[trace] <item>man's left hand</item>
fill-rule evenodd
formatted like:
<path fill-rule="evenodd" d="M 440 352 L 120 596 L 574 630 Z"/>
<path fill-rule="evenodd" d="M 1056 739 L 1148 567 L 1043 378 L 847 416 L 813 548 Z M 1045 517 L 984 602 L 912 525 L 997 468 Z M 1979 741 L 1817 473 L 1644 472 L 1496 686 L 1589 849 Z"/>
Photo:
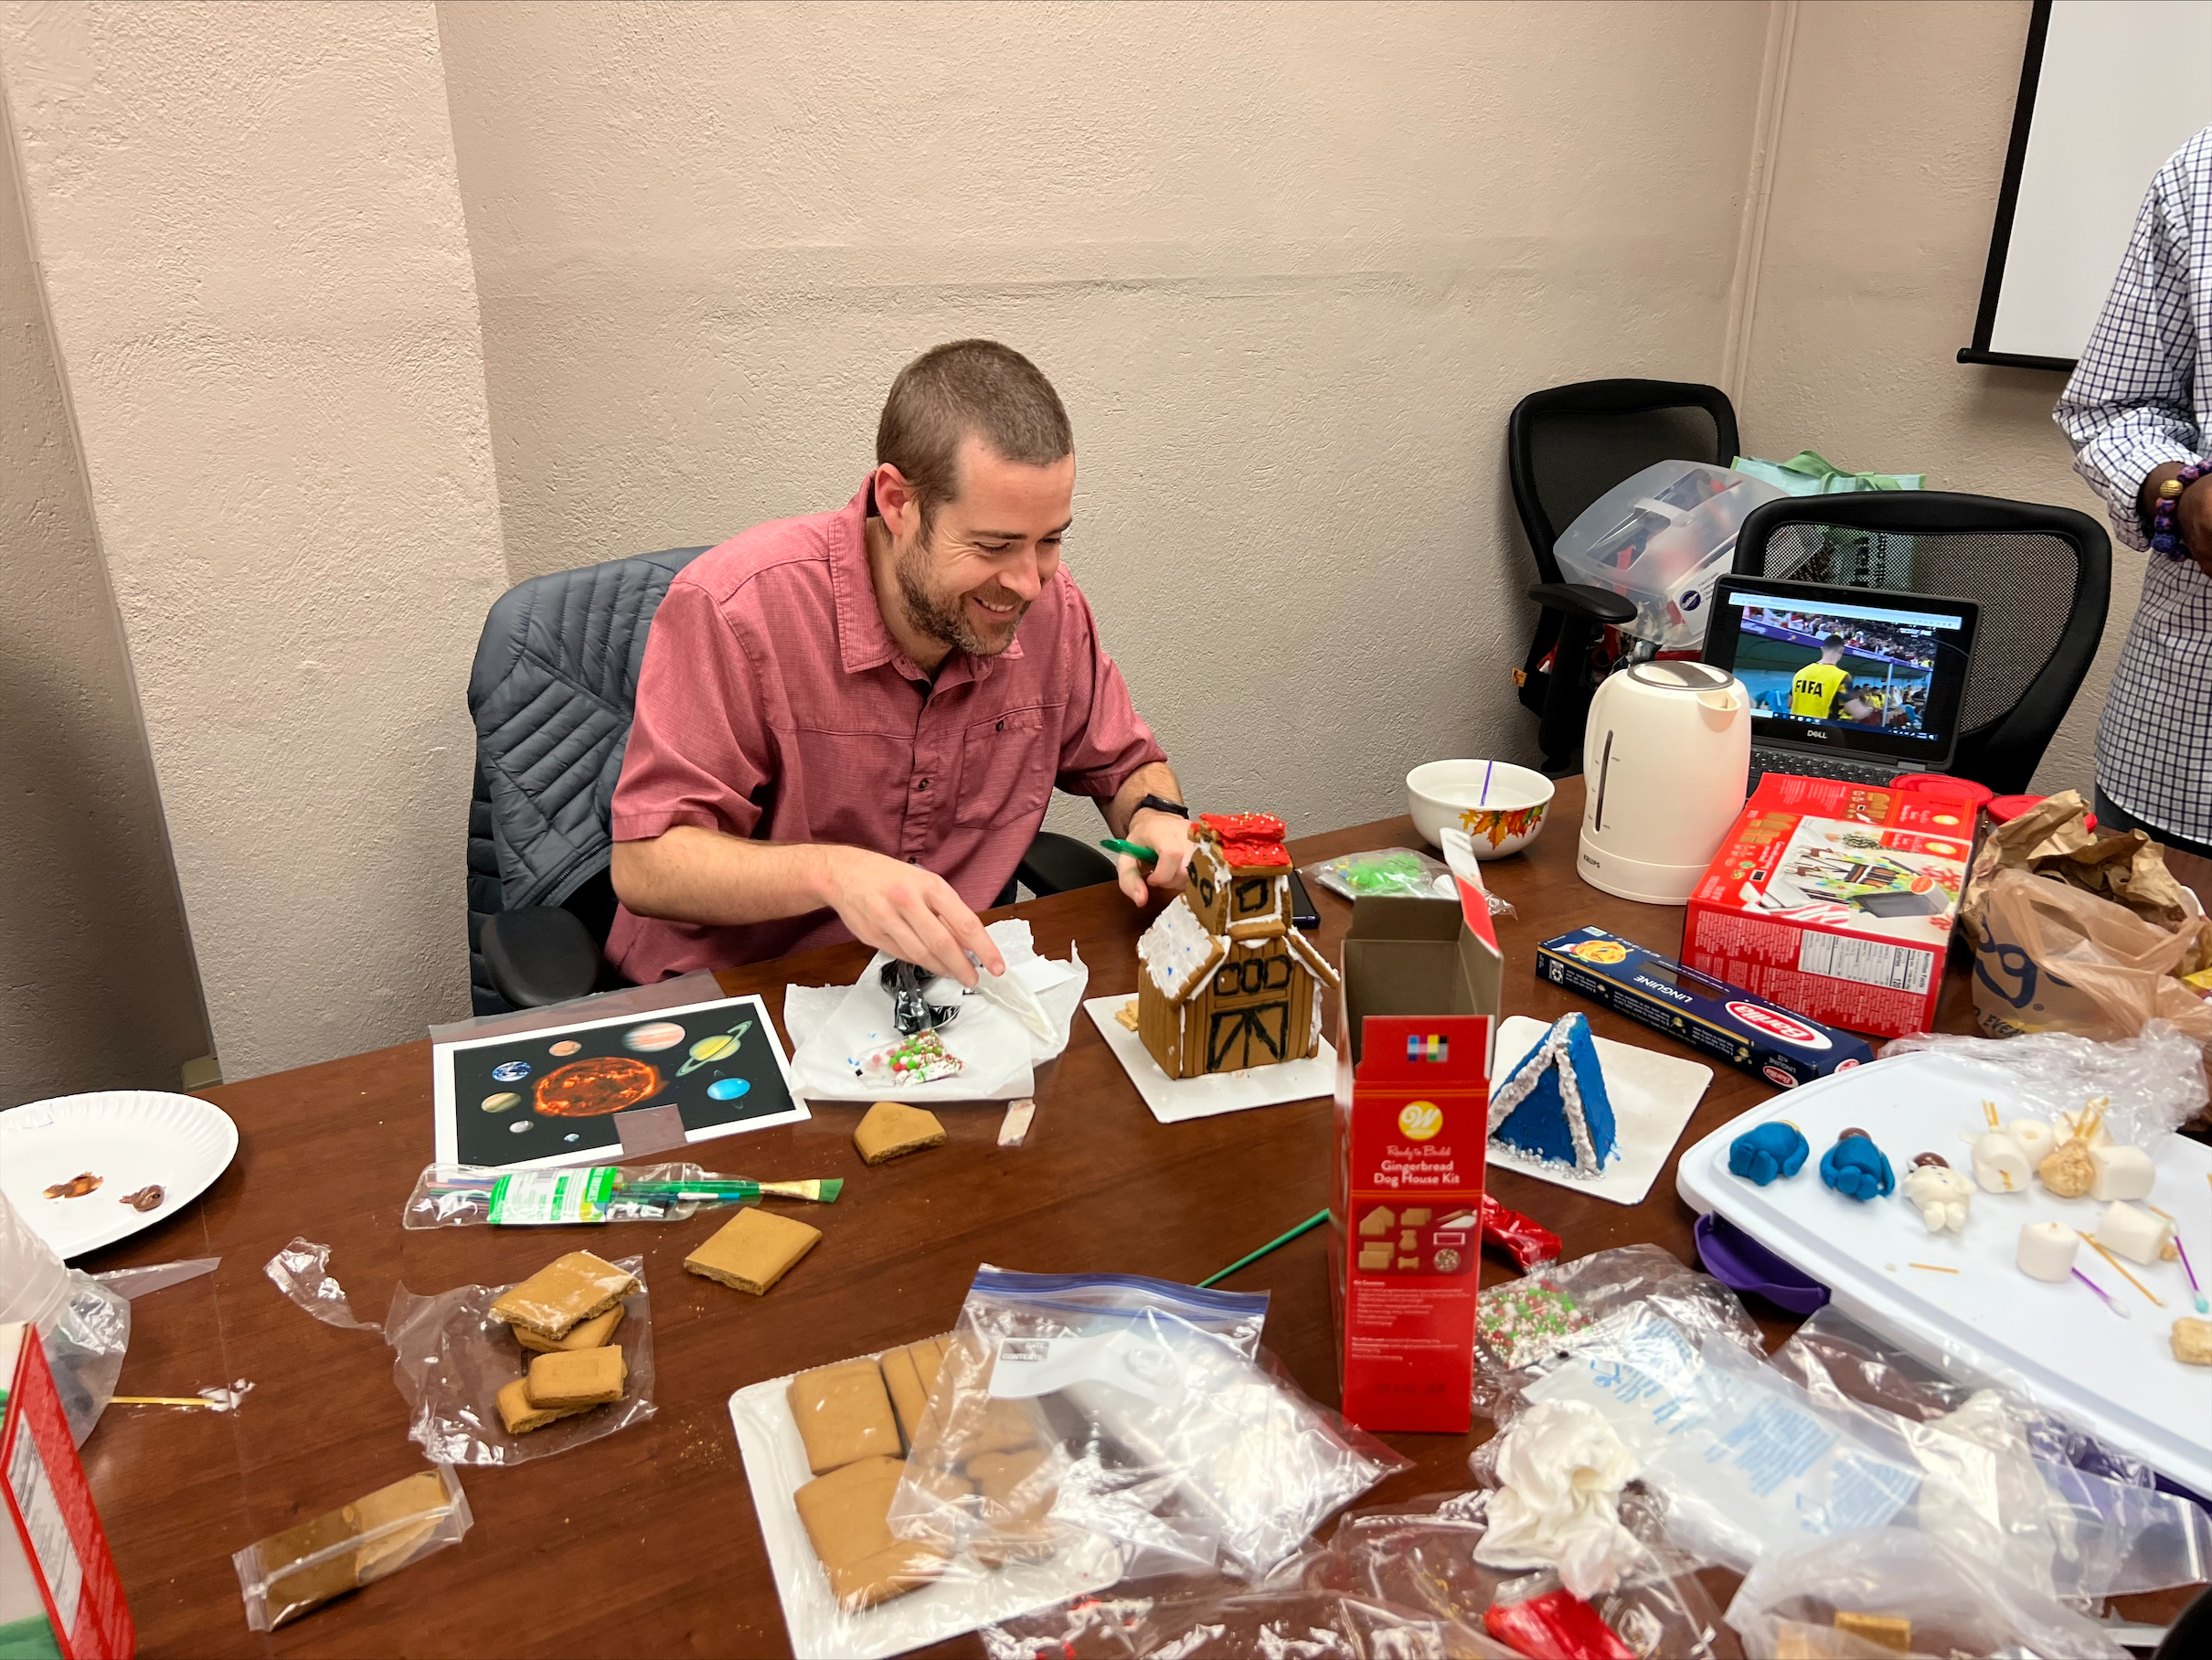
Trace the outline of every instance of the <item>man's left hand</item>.
<path fill-rule="evenodd" d="M 1127 854 L 1116 854 L 1119 886 L 1133 902 L 1142 907 L 1147 900 L 1149 889 L 1169 893 L 1180 891 L 1186 883 L 1192 849 L 1189 821 L 1173 814 L 1141 808 L 1133 815 L 1124 838 L 1157 851 L 1158 860 L 1149 865 Z"/>

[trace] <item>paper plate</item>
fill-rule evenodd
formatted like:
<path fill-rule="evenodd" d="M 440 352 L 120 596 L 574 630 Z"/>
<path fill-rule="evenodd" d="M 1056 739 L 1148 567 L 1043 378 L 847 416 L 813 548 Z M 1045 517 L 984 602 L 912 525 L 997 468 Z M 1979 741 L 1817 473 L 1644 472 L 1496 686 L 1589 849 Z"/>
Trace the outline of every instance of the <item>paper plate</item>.
<path fill-rule="evenodd" d="M 207 1189 L 232 1161 L 239 1144 L 236 1125 L 221 1109 L 194 1097 L 157 1091 L 119 1091 L 56 1098 L 0 1112 L 0 1189 L 18 1214 L 66 1260 L 101 1248 L 167 1218 Z M 81 1197 L 46 1197 L 47 1189 L 84 1175 L 99 1177 L 99 1186 Z M 152 1185 L 162 1188 L 161 1203 L 144 1212 L 124 1200 Z"/>

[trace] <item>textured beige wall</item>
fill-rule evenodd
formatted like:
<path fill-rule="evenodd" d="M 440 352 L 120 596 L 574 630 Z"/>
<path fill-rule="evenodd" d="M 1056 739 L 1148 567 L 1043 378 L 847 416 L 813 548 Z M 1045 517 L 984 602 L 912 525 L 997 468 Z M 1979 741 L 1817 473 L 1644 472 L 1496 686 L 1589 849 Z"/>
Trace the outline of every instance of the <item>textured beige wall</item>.
<path fill-rule="evenodd" d="M 426 1020 L 466 1012 L 463 867 L 471 736 L 460 694 L 484 610 L 504 584 L 475 309 L 434 19 L 429 5 L 141 5 L 0 6 L 0 49 L 61 365 L 73 399 L 97 522 L 133 659 L 215 1037 L 232 1078 L 418 1036 Z"/>
<path fill-rule="evenodd" d="M 1954 353 L 1972 337 L 2031 9 L 2025 0 L 1941 5 L 1861 2 L 1797 5 L 1739 406 L 1745 442 L 1754 453 L 1781 458 L 1809 445 L 1852 469 L 1926 471 L 1931 486 L 2072 506 L 2104 523 L 2103 504 L 2072 474 L 2068 448 L 2049 416 L 2064 380 L 2058 374 L 1958 365 Z M 2111 607 L 2102 650 L 2037 774 L 2038 788 L 2089 787 L 2093 779 L 2092 738 L 2110 674 L 2135 605 L 2145 556 L 2115 545 Z"/>
<path fill-rule="evenodd" d="M 126 652 L 96 539 L 25 229 L 12 149 L 0 128 L 0 1109 L 45 1096 L 101 1088 L 176 1088 L 181 1063 L 209 1049 L 206 1021 Z"/>
<path fill-rule="evenodd" d="M 1717 376 L 1766 13 L 1749 5 L 441 5 L 439 16 L 479 295 L 509 565 L 517 577 L 653 548 L 718 539 L 764 517 L 842 505 L 868 464 L 880 399 L 898 366 L 935 341 L 979 333 L 1016 344 L 1057 380 L 1076 421 L 1080 470 L 1069 560 L 1194 797 L 1215 806 L 1279 809 L 1305 832 L 1403 810 L 1404 771 L 1438 755 L 1530 756 L 1534 731 L 1506 677 L 1526 646 L 1527 558 L 1511 524 L 1502 452 L 1505 415 L 1526 390 L 1596 375 Z M 1087 804 L 1057 822 L 1094 827 Z"/>

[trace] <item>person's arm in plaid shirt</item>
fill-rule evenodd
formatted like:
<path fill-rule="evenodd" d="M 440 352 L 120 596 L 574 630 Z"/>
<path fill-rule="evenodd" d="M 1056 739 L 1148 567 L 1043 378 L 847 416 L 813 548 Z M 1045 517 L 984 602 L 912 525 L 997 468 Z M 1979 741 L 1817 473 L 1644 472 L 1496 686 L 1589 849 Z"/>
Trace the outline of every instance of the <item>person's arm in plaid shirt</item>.
<path fill-rule="evenodd" d="M 2198 458 L 2203 438 L 2192 410 L 2196 349 L 2194 276 L 2185 213 L 2189 198 L 2185 165 L 2202 145 L 2194 144 L 2167 164 L 2152 184 L 2100 318 L 2053 414 L 2075 451 L 2075 470 L 2106 499 L 2118 537 L 2130 548 L 2147 548 L 2141 504 L 2148 487 Z M 2212 510 L 2212 492 L 2203 505 Z"/>

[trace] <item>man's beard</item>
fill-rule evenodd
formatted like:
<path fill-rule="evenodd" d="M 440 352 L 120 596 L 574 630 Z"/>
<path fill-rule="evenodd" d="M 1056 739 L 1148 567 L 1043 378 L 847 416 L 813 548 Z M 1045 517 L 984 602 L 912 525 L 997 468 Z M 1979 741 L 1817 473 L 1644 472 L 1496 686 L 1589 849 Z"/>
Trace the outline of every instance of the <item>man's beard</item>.
<path fill-rule="evenodd" d="M 926 536 L 895 558 L 895 574 L 910 623 L 920 633 L 934 641 L 978 657 L 993 657 L 1009 649 L 1029 605 L 1010 591 L 994 586 L 976 592 L 994 602 L 1013 601 L 1017 607 L 1007 618 L 1005 635 L 994 643 L 978 634 L 965 611 L 966 592 L 942 597 L 926 586 L 932 541 Z"/>

